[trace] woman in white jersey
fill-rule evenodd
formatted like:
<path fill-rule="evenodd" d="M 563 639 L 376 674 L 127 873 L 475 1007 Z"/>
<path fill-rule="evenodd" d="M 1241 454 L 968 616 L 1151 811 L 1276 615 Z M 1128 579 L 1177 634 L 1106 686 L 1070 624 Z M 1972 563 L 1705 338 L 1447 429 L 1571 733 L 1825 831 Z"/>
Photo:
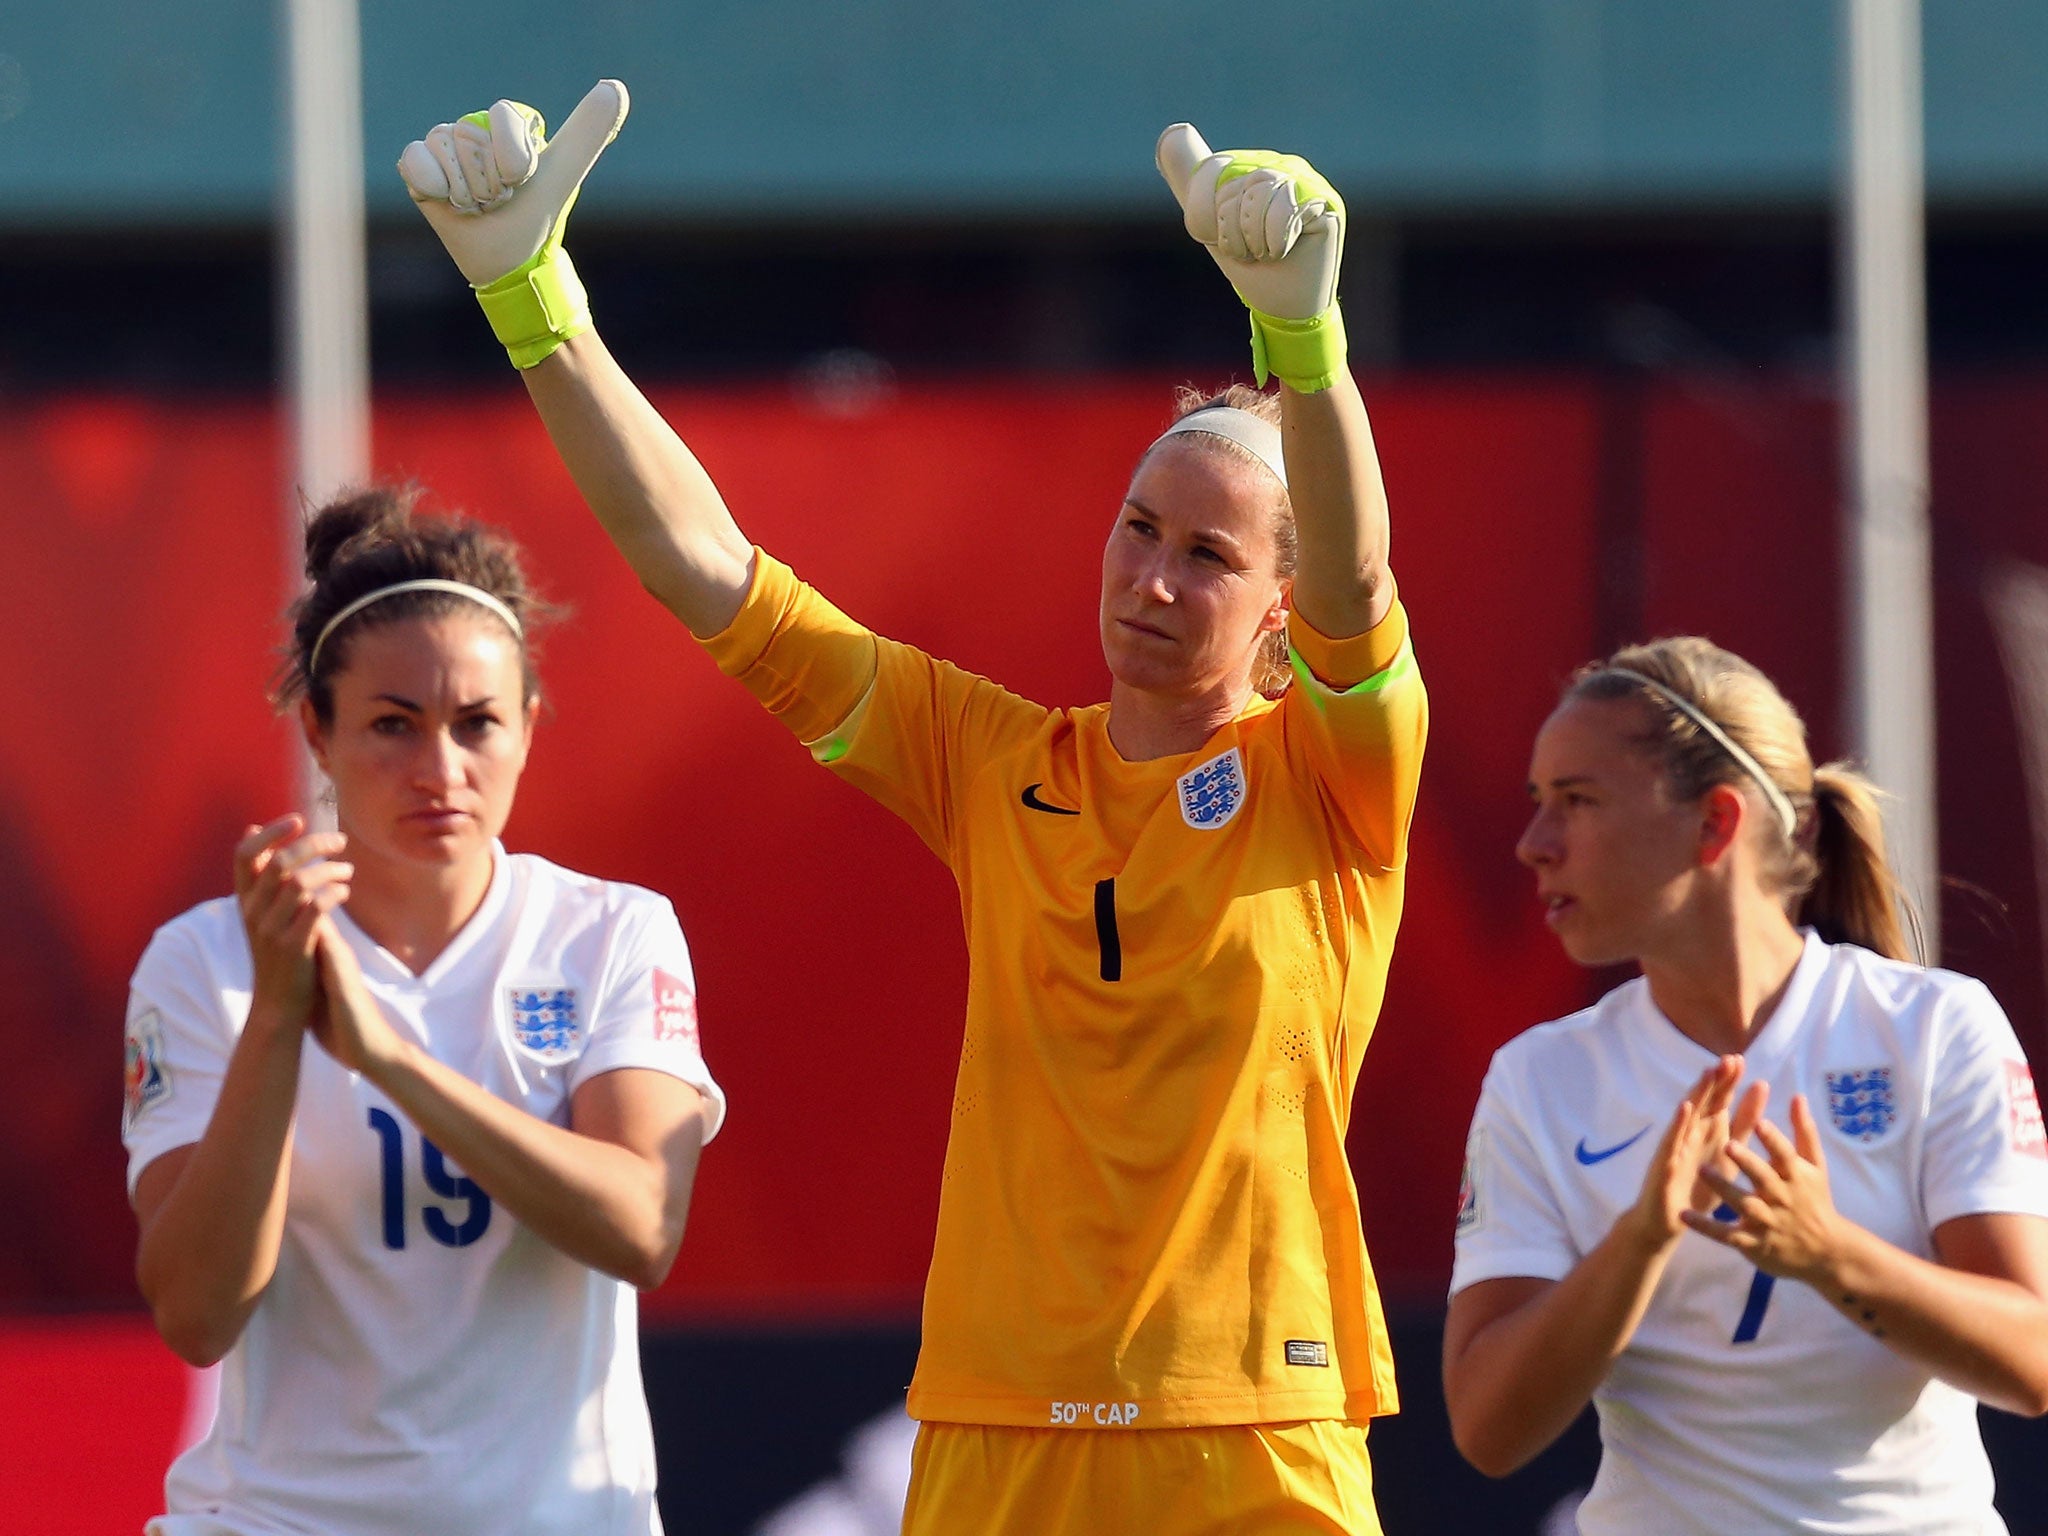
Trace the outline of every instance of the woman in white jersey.
<path fill-rule="evenodd" d="M 219 1409 L 208 1435 L 174 1464 L 152 1536 L 245 1536 L 315 1530 L 373 1536 L 658 1533 L 652 1442 L 638 1368 L 635 1288 L 660 1284 L 677 1252 L 700 1150 L 722 1120 L 723 1098 L 698 1052 L 691 962 L 670 903 L 647 891 L 574 873 L 500 845 L 540 705 L 527 631 L 542 614 L 508 538 L 468 521 L 415 516 L 412 494 L 375 489 L 322 510 L 306 529 L 307 594 L 295 609 L 282 690 L 333 789 L 338 832 L 313 832 L 298 814 L 250 830 L 234 849 L 234 896 L 199 905 L 158 931 L 134 974 L 127 1023 L 126 1141 L 140 1236 L 137 1277 L 166 1343 L 195 1366 L 222 1361 Z"/>
<path fill-rule="evenodd" d="M 1584 1533 L 2003 1532 L 1975 1419 L 1977 1401 L 2026 1414 L 2048 1412 L 2048 1149 L 2027 1060 L 1999 1007 L 1978 981 L 1909 963 L 1872 786 L 1842 765 L 1813 767 L 1799 718 L 1765 676 L 1707 641 L 1684 637 L 1626 649 L 1578 674 L 1536 740 L 1529 778 L 1535 813 L 1517 848 L 1564 949 L 1582 965 L 1636 963 L 1643 973 L 1582 1012 L 1524 1033 L 1496 1054 L 1471 1129 L 1444 1352 L 1445 1385 L 1457 1445 L 1482 1472 L 1504 1476 L 1544 1450 L 1591 1400 L 1600 1419 L 1604 1455 L 1578 1520 Z"/>

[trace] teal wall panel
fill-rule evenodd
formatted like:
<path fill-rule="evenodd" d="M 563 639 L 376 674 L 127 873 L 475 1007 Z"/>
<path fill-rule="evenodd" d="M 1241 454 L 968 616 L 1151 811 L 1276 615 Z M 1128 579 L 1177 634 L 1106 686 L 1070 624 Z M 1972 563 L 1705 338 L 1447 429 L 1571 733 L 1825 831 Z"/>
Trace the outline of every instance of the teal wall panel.
<path fill-rule="evenodd" d="M 1008 6 L 955 0 L 763 0 L 714 6 L 694 0 L 502 0 L 487 8 L 363 0 L 366 159 L 374 211 L 395 215 L 403 202 L 387 169 L 403 142 L 431 122 L 510 91 L 558 115 L 601 73 L 628 80 L 637 112 L 603 172 L 600 215 L 726 220 L 751 214 L 1103 216 L 1156 202 L 1148 147 L 1166 121 L 1188 116 L 1220 143 L 1254 141 L 1308 152 L 1356 199 L 1397 209 L 1822 199 L 1834 185 L 1836 6 L 1827 0 L 1294 0 L 1043 0 Z M 0 13 L 0 224 L 102 219 L 247 220 L 265 216 L 276 180 L 277 7 L 254 0 L 26 0 Z M 2037 0 L 1927 0 L 1928 167 L 1934 196 L 2048 201 L 2048 7 Z"/>

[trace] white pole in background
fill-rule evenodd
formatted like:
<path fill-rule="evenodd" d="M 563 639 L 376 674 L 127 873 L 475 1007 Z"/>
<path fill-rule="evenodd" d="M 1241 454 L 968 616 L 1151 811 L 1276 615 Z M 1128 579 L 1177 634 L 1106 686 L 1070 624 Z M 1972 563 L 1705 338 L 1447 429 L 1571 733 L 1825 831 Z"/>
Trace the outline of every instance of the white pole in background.
<path fill-rule="evenodd" d="M 291 432 L 284 519 L 289 591 L 301 585 L 302 500 L 316 506 L 339 490 L 369 478 L 370 422 L 363 188 L 359 19 L 356 0 L 283 0 L 282 117 L 289 127 L 282 172 L 279 245 L 284 353 L 288 366 Z M 301 749 L 296 776 L 308 808 L 317 802 L 317 773 Z"/>
<path fill-rule="evenodd" d="M 291 430 L 281 519 L 287 591 L 297 592 L 302 584 L 302 494 L 315 506 L 339 488 L 366 480 L 370 462 L 367 323 L 361 136 L 359 23 L 356 0 L 283 0 L 279 87 L 287 136 L 279 167 L 277 263 L 283 297 L 278 318 L 287 368 Z M 200 1439 L 212 1423 L 218 1400 L 220 1365 L 190 1370 L 179 1451 Z M 332 815 L 320 801 L 324 782 L 294 730 L 293 777 L 299 804 L 316 823 L 332 827 Z"/>
<path fill-rule="evenodd" d="M 1849 580 L 1850 737 L 1878 784 L 1893 797 L 1884 810 L 1894 865 L 1924 915 L 1927 963 L 1939 959 L 1939 933 L 1932 571 L 1929 502 L 1920 5 L 1917 0 L 1844 0 L 1847 171 L 1840 223 L 1847 447 L 1851 497 L 1845 517 Z"/>

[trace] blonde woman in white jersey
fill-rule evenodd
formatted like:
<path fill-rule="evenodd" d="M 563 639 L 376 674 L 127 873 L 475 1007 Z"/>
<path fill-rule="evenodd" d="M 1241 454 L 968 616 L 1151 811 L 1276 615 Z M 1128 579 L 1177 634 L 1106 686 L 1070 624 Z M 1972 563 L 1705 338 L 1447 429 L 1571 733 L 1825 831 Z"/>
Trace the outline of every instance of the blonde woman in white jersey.
<path fill-rule="evenodd" d="M 1798 717 L 1765 676 L 1704 640 L 1683 638 L 1630 648 L 1578 674 L 1536 740 L 1529 779 L 1535 813 L 1517 848 L 1564 949 L 1582 965 L 1635 963 L 1643 973 L 1582 1012 L 1527 1032 L 1496 1054 L 1471 1129 L 1443 1362 L 1457 1445 L 1480 1471 L 1505 1476 L 1547 1448 L 1591 1400 L 1600 1418 L 1603 1459 L 1578 1521 L 1584 1533 L 1811 1532 L 2002 1533 L 1975 1416 L 1978 1401 L 2029 1415 L 2048 1411 L 2048 1146 L 2027 1061 L 2003 1013 L 1980 982 L 1909 963 L 1871 786 L 1844 766 L 1813 767 Z"/>
<path fill-rule="evenodd" d="M 127 1026 L 126 1140 L 140 1237 L 137 1277 L 166 1343 L 194 1365 L 223 1361 L 219 1411 L 208 1435 L 174 1464 L 151 1536 L 247 1536 L 318 1531 L 360 1536 L 505 1536 L 518 1532 L 645 1536 L 659 1532 L 651 1435 L 638 1367 L 635 1288 L 660 1284 L 677 1253 L 700 1149 L 721 1122 L 724 1100 L 699 1054 L 691 961 L 670 904 L 650 892 L 573 873 L 501 845 L 540 704 L 527 633 L 541 615 L 508 538 L 469 522 L 414 516 L 410 493 L 371 491 L 321 511 L 307 527 L 309 592 L 296 609 L 282 688 L 334 790 L 338 833 L 313 832 L 298 814 L 250 830 L 234 850 L 234 896 L 198 906 L 159 930 L 134 974 Z"/>

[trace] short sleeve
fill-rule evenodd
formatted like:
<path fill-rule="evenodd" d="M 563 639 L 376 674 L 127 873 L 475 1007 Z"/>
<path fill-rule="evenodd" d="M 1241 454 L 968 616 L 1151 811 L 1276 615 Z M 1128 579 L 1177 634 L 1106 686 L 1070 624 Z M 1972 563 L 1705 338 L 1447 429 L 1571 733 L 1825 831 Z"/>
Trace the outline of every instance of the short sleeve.
<path fill-rule="evenodd" d="M 742 683 L 824 764 L 905 821 L 940 858 L 950 863 L 962 788 L 989 754 L 1035 729 L 1048 712 L 977 676 L 907 644 L 880 637 L 848 617 L 781 563 L 757 548 L 755 582 L 732 625 L 702 642 L 722 670 Z"/>
<path fill-rule="evenodd" d="M 765 551 L 754 549 L 755 577 L 738 614 L 726 629 L 701 641 L 722 671 L 738 680 L 804 744 L 827 743 L 843 729 L 871 688 L 876 674 L 877 636 L 847 616 Z"/>
<path fill-rule="evenodd" d="M 1503 1084 L 1506 1074 L 1497 1055 L 1484 1084 L 1468 1137 L 1464 1174 L 1461 1183 L 1451 1295 L 1482 1280 L 1516 1276 L 1555 1280 L 1566 1277 L 1582 1256 L 1572 1243 L 1566 1220 Z"/>
<path fill-rule="evenodd" d="M 1290 752 L 1300 754 L 1349 833 L 1383 870 L 1404 865 L 1428 724 L 1428 700 L 1414 655 L 1405 608 L 1397 598 L 1382 622 L 1362 635 L 1338 640 L 1319 635 L 1296 615 L 1288 621 L 1295 681 L 1280 707 L 1287 715 Z"/>
<path fill-rule="evenodd" d="M 601 1073 L 624 1068 L 645 1068 L 665 1073 L 692 1085 L 704 1096 L 707 1106 L 703 1140 L 708 1143 L 723 1125 L 727 1101 L 702 1056 L 694 975 L 687 945 L 672 906 L 666 900 L 649 896 L 641 909 L 620 926 L 592 1022 L 589 1040 L 571 1074 L 570 1092 Z"/>
<path fill-rule="evenodd" d="M 834 756 L 812 750 L 841 777 L 905 821 L 941 860 L 952 866 L 966 789 L 987 760 L 1034 734 L 1048 713 L 1043 707 L 1020 698 L 988 680 L 900 642 L 880 641 L 876 683 Z"/>
<path fill-rule="evenodd" d="M 210 1120 L 249 999 L 245 985 L 226 997 L 194 929 L 191 917 L 157 931 L 131 979 L 124 1034 L 124 1089 L 122 1135 L 129 1157 L 127 1180 L 131 1197 L 143 1168 L 167 1152 L 200 1141 Z"/>
<path fill-rule="evenodd" d="M 1956 987 L 1945 997 L 1932 1077 L 1921 1172 L 1922 1200 L 1931 1227 L 1960 1216 L 1998 1212 L 2048 1216 L 2048 1138 L 2044 1138 L 2042 1112 L 2030 1066 L 2003 1011 L 1983 984 L 1971 980 Z"/>

